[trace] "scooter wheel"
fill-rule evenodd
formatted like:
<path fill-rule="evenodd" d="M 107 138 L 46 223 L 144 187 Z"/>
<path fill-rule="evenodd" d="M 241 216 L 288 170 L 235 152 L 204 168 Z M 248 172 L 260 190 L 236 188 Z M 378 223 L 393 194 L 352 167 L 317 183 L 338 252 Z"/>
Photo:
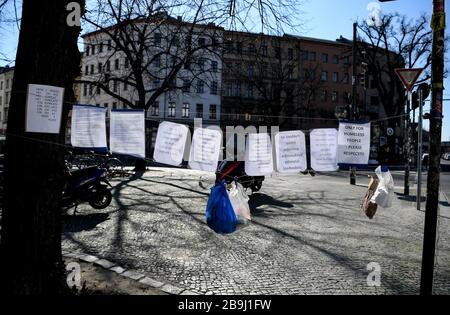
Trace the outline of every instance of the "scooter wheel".
<path fill-rule="evenodd" d="M 257 182 L 253 184 L 250 187 L 250 188 L 252 191 L 252 193 L 257 192 L 261 189 L 262 185 L 262 183 L 261 182 Z"/>
<path fill-rule="evenodd" d="M 101 188 L 103 189 L 99 189 L 89 202 L 90 205 L 95 209 L 103 209 L 110 205 L 112 199 L 112 195 L 110 191 L 105 188 Z"/>

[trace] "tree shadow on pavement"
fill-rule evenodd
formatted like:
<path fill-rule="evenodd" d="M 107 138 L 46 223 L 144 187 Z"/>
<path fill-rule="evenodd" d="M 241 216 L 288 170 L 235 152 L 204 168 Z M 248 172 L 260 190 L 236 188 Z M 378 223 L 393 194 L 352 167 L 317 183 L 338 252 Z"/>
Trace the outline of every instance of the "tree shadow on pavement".
<path fill-rule="evenodd" d="M 292 208 L 295 206 L 291 203 L 286 202 L 278 200 L 277 200 L 270 196 L 263 193 L 255 193 L 250 196 L 249 201 L 248 201 L 251 214 L 255 216 L 261 215 L 266 211 L 262 209 L 258 209 L 259 207 L 264 206 L 271 206 L 287 208 Z"/>
<path fill-rule="evenodd" d="M 395 192 L 395 193 L 398 197 L 398 199 L 411 202 L 416 202 L 417 198 L 417 197 L 415 194 L 414 196 L 410 195 L 403 195 L 405 194 Z M 421 196 L 421 202 L 425 202 L 426 201 L 426 197 L 425 196 Z"/>
<path fill-rule="evenodd" d="M 109 215 L 105 213 L 93 213 L 95 214 L 77 215 L 63 215 L 63 232 L 78 232 L 95 229 L 97 225 L 109 219 Z"/>

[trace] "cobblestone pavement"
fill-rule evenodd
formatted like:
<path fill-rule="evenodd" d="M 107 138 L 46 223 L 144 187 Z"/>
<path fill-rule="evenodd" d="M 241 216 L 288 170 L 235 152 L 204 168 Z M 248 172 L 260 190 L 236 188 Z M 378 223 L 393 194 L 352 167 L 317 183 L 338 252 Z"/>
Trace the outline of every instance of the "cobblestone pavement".
<path fill-rule="evenodd" d="M 360 198 L 365 194 L 366 179 L 357 186 L 349 186 L 347 177 L 320 175 L 314 177 L 299 175 L 267 178 L 260 193 L 251 197 L 250 204 L 254 220 L 230 235 L 217 235 L 205 223 L 205 207 L 214 176 L 190 170 L 163 168 L 153 168 L 140 179 L 115 181 L 113 204 L 105 210 L 94 210 L 86 206 L 79 206 L 77 216 L 66 215 L 64 224 L 63 249 L 68 251 L 93 254 L 146 274 L 155 279 L 199 293 L 210 294 L 416 294 L 419 290 L 424 213 L 416 210 L 414 202 L 396 198 L 391 209 L 379 209 L 373 220 L 369 220 L 359 209 Z M 450 249 L 448 203 L 441 215 L 438 248 L 438 267 L 436 272 L 435 293 L 450 293 Z M 377 262 L 381 268 L 381 287 L 367 286 L 367 264 Z"/>

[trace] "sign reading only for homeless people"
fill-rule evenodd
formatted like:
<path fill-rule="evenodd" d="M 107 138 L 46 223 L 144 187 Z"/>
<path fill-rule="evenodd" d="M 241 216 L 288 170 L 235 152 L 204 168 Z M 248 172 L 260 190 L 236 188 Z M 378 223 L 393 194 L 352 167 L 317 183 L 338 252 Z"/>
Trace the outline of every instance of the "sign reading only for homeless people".
<path fill-rule="evenodd" d="M 370 123 L 348 122 L 340 122 L 338 134 L 338 152 L 337 154 L 338 164 L 351 165 L 366 165 L 368 164 L 370 149 Z"/>

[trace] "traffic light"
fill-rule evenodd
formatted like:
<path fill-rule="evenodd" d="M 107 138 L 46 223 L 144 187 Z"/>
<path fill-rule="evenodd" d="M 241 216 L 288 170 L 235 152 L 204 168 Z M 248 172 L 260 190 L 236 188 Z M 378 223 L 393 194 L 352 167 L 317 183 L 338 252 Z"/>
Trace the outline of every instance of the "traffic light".
<path fill-rule="evenodd" d="M 421 83 L 420 85 L 419 83 L 418 91 L 422 90 L 422 102 L 423 100 L 422 106 L 424 103 L 424 102 L 428 97 L 430 93 L 430 85 L 426 83 Z"/>
<path fill-rule="evenodd" d="M 412 94 L 412 110 L 414 110 L 418 108 L 419 106 L 419 102 L 418 95 L 417 91 L 414 91 Z"/>
<path fill-rule="evenodd" d="M 412 94 L 412 110 L 418 109 L 419 105 L 423 106 L 424 104 L 424 102 L 428 97 L 430 93 L 430 88 L 429 84 L 425 83 L 421 83 L 417 89 L 417 91 L 414 91 Z M 422 92 L 422 104 L 419 104 L 419 93 L 420 89 Z"/>
<path fill-rule="evenodd" d="M 359 75 L 359 81 L 360 85 L 366 89 L 368 88 L 369 77 L 368 72 L 364 71 L 366 72 L 364 72 L 360 74 Z"/>

